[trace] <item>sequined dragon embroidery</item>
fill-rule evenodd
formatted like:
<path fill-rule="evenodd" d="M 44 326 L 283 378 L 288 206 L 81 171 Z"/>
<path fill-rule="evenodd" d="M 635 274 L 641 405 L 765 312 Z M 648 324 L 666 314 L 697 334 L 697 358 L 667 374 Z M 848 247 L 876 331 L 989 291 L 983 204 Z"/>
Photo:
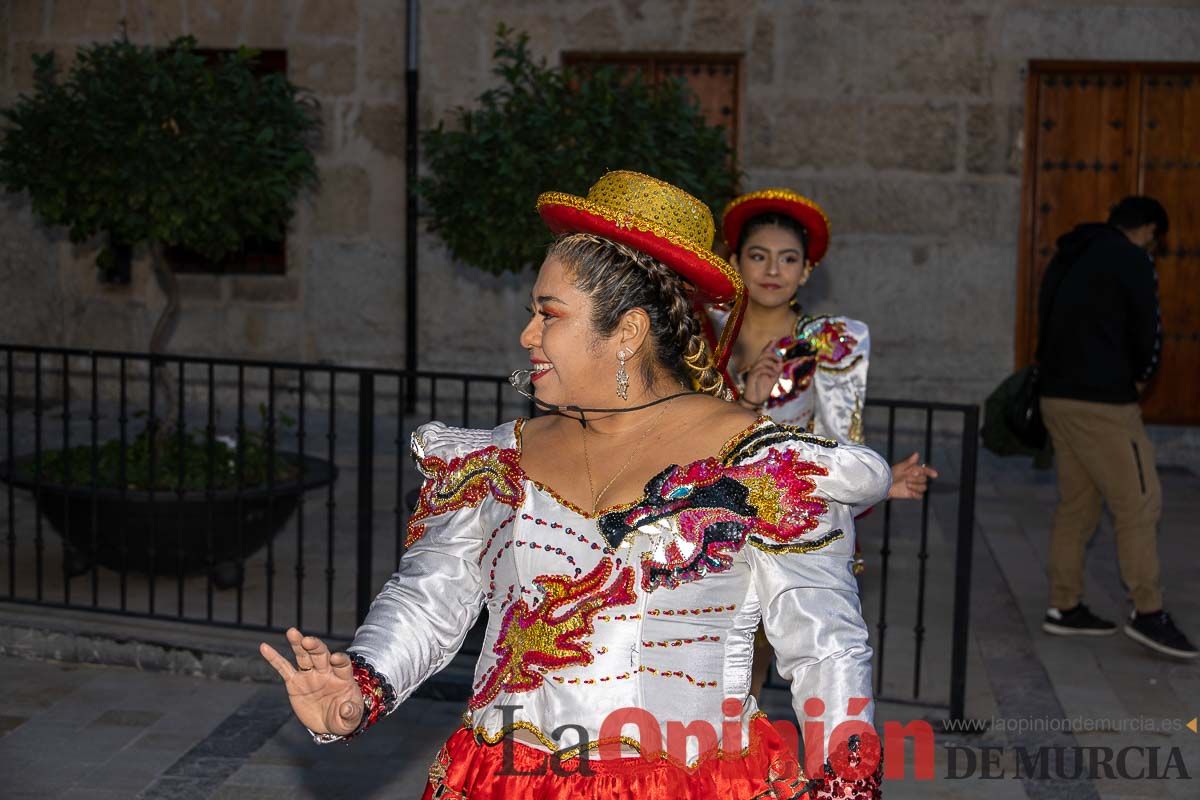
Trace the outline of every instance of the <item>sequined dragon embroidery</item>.
<path fill-rule="evenodd" d="M 802 537 L 814 530 L 827 510 L 827 502 L 813 495 L 815 484 L 811 477 L 829 474 L 823 466 L 802 460 L 794 450 L 769 448 L 770 444 L 798 438 L 815 439 L 772 424 L 753 434 L 722 463 L 715 458 L 667 468 L 648 483 L 644 500 L 635 506 L 606 514 L 599 519 L 599 529 L 611 547 L 618 547 L 632 534 L 639 545 L 644 535 L 648 548 L 641 553 L 642 589 L 649 592 L 661 587 L 672 589 L 712 572 L 722 572 L 730 568 L 733 556 L 747 543 L 771 553 L 812 552 L 842 537 L 840 529 L 807 541 Z M 748 464 L 735 463 L 758 453 L 768 448 L 767 456 Z M 814 441 L 824 446 L 837 445 L 823 440 Z"/>
<path fill-rule="evenodd" d="M 515 450 L 491 446 L 453 459 L 448 463 L 435 456 L 422 457 L 418 463 L 421 471 L 428 479 L 422 487 L 417 506 L 409 520 L 405 546 L 410 546 L 419 540 L 425 531 L 424 519 L 447 512 L 479 505 L 489 494 L 498 501 L 513 508 L 519 507 L 524 501 L 523 475 L 519 465 L 519 453 Z"/>
<path fill-rule="evenodd" d="M 801 442 L 830 450 L 838 448 L 837 441 L 807 433 L 795 427 L 772 422 L 759 427 L 725 454 L 723 460 L 727 472 L 752 487 L 751 500 L 758 512 L 758 520 L 750 544 L 764 551 L 778 553 L 806 553 L 824 548 L 845 535 L 840 529 L 834 529 L 815 539 L 802 538 L 815 529 L 828 509 L 827 501 L 813 495 L 816 486 L 813 476 L 828 476 L 828 470 L 818 464 L 803 460 L 795 450 L 780 447 L 789 442 Z M 746 463 L 765 451 L 767 455 L 759 460 Z"/>
<path fill-rule="evenodd" d="M 633 507 L 605 514 L 599 521 L 600 531 L 610 546 L 617 547 L 633 532 L 645 533 L 650 549 L 642 554 L 642 589 L 650 592 L 660 586 L 675 588 L 685 582 L 698 579 L 707 573 L 728 570 L 734 554 L 744 545 L 748 529 L 752 526 L 755 510 L 748 502 L 749 488 L 724 473 L 715 458 L 681 467 L 677 466 L 666 468 L 648 483 L 643 501 Z"/>
<path fill-rule="evenodd" d="M 840 365 L 845 358 L 852 353 L 858 342 L 857 338 L 846 332 L 846 324 L 844 320 L 823 317 L 815 320 L 801 322 L 800 326 L 813 354 L 820 365 Z M 820 326 L 814 326 L 812 322 L 819 322 Z"/>
<path fill-rule="evenodd" d="M 594 633 L 594 618 L 602 610 L 635 603 L 634 571 L 630 566 L 620 569 L 610 584 L 615 567 L 612 559 L 604 559 L 588 574 L 577 579 L 563 575 L 542 575 L 533 580 L 543 594 L 541 602 L 532 608 L 523 597 L 511 605 L 505 613 L 493 649 L 500 660 L 489 669 L 483 684 L 468 703 L 472 710 L 487 706 L 502 691 L 511 693 L 535 690 L 542 685 L 544 671 L 591 664 L 593 657 L 587 637 Z"/>
<path fill-rule="evenodd" d="M 807 553 L 823 548 L 843 535 L 840 530 L 831 531 L 816 539 L 803 539 L 817 527 L 828 508 L 826 501 L 813 495 L 815 483 L 810 476 L 825 476 L 829 471 L 818 464 L 802 460 L 793 450 L 771 450 L 765 458 L 748 465 L 730 468 L 731 473 L 750 487 L 752 502 L 758 513 L 749 543 L 762 550 L 775 553 Z"/>
<path fill-rule="evenodd" d="M 856 359 L 847 364 L 842 363 L 854 350 L 858 343 L 858 339 L 846 332 L 846 323 L 842 320 L 825 317 L 802 317 L 796 327 L 796 335 L 783 338 L 776 343 L 776 350 L 784 360 L 783 369 L 767 400 L 768 408 L 779 407 L 810 388 L 815 371 L 819 367 L 825 369 L 847 369 L 855 364 Z"/>

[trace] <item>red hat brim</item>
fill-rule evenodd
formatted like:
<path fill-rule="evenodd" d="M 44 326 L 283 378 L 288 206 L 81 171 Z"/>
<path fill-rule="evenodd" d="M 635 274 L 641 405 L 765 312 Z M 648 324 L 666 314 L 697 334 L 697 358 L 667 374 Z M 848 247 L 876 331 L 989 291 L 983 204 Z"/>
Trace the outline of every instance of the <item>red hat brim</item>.
<path fill-rule="evenodd" d="M 779 213 L 796 220 L 809 234 L 805 257 L 814 264 L 819 263 L 827 252 L 830 239 L 830 226 L 828 218 L 817 205 L 794 193 L 775 190 L 765 190 L 760 193 L 750 193 L 732 201 L 727 208 L 722 221 L 722 232 L 726 245 L 731 253 L 736 253 L 740 243 L 743 226 L 751 219 L 765 213 Z"/>
<path fill-rule="evenodd" d="M 731 389 L 735 386 L 726 370 L 745 304 L 745 290 L 737 271 L 722 258 L 651 222 L 632 214 L 617 211 L 576 196 L 563 193 L 549 192 L 539 197 L 538 212 L 554 234 L 579 232 L 593 234 L 631 247 L 647 254 L 670 267 L 695 287 L 698 295 L 694 300 L 699 314 L 703 319 L 705 303 L 728 303 L 732 309 L 730 320 L 717 340 L 707 331 L 718 369 Z"/>

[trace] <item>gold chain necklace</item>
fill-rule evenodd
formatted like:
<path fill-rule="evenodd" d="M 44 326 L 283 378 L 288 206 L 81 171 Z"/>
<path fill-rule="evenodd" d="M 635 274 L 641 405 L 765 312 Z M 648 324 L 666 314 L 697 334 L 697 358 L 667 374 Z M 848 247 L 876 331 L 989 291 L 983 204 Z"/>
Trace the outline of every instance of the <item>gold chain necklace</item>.
<path fill-rule="evenodd" d="M 592 516 L 597 516 L 600 500 L 616 481 L 628 468 L 644 447 L 648 438 L 642 436 L 639 444 L 635 446 L 625 463 L 601 490 L 599 494 L 595 493 L 587 445 L 588 435 L 586 429 L 582 429 L 583 452 L 585 460 L 585 467 L 589 485 L 589 493 L 593 496 L 592 511 Z M 667 409 L 667 403 L 664 407 L 642 430 L 649 430 L 664 415 Z"/>

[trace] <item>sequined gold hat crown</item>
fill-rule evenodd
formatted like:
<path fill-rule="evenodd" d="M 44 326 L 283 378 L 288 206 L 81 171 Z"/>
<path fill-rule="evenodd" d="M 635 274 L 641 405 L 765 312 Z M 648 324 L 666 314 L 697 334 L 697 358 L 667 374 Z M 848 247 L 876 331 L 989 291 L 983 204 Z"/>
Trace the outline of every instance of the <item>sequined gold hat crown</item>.
<path fill-rule="evenodd" d="M 736 253 L 740 245 L 743 226 L 751 219 L 765 213 L 778 213 L 791 218 L 803 227 L 807 233 L 806 258 L 814 264 L 819 263 L 828 250 L 830 238 L 830 222 L 821 207 L 811 200 L 789 189 L 783 188 L 767 188 L 739 196 L 730 202 L 724 210 L 722 222 L 723 238 L 730 252 Z"/>
<path fill-rule="evenodd" d="M 697 290 L 695 301 L 703 319 L 703 303 L 728 303 L 731 313 L 718 341 L 711 341 L 718 369 L 724 373 L 741 320 L 746 296 L 744 285 L 737 271 L 725 260 L 712 251 L 715 227 L 711 213 L 704 203 L 681 189 L 658 179 L 634 171 L 612 171 L 600 178 L 584 197 L 558 192 L 545 192 L 538 198 L 537 209 L 549 228 L 556 234 L 579 232 L 591 233 L 627 245 L 647 254 L 671 268 L 691 283 Z"/>

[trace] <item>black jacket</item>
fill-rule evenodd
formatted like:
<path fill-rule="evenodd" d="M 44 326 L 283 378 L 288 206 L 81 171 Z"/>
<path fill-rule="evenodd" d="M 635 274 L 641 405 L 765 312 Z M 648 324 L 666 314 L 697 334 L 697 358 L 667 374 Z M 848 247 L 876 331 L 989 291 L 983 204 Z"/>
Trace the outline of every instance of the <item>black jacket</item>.
<path fill-rule="evenodd" d="M 1148 381 L 1157 366 L 1161 339 L 1156 273 L 1151 258 L 1118 229 L 1106 224 L 1083 224 L 1058 239 L 1056 252 L 1045 272 L 1039 296 L 1039 332 L 1040 393 L 1047 396 L 1107 403 L 1131 403 L 1139 399 L 1134 383 Z"/>

